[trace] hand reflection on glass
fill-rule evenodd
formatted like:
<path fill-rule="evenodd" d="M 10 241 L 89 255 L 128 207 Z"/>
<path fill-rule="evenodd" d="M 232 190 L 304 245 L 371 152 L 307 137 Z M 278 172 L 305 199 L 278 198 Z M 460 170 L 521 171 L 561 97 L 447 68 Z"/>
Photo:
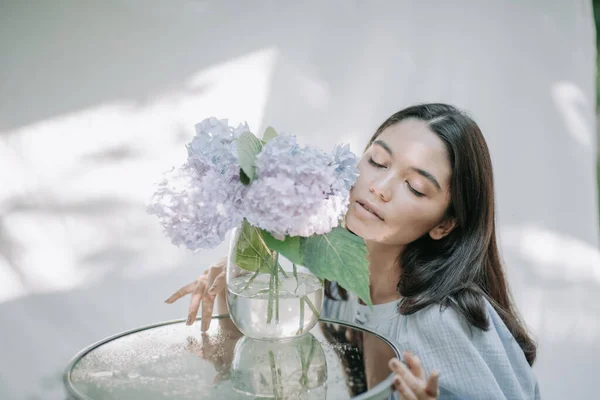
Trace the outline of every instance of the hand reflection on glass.
<path fill-rule="evenodd" d="M 217 373 L 212 383 L 214 384 L 230 378 L 231 365 L 234 354 L 234 349 L 237 343 L 243 335 L 237 328 L 229 318 L 219 318 L 216 328 L 214 322 L 209 331 L 201 333 L 199 340 L 195 337 L 191 336 L 187 337 L 187 350 L 192 353 L 212 363 Z"/>

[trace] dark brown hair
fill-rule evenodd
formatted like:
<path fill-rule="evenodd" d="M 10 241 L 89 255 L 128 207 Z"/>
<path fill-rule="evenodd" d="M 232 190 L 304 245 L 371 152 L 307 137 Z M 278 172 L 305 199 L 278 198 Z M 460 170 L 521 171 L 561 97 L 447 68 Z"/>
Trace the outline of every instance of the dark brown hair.
<path fill-rule="evenodd" d="M 488 299 L 522 349 L 530 365 L 536 360 L 536 346 L 520 319 L 512 301 L 498 251 L 495 228 L 495 208 L 492 166 L 488 148 L 480 129 L 470 117 L 455 107 L 444 104 L 423 104 L 410 107 L 393 114 L 376 130 L 367 147 L 387 128 L 409 118 L 417 119 L 426 122 L 430 128 L 445 144 L 451 164 L 452 172 L 450 188 L 451 200 L 447 213 L 448 217 L 455 218 L 457 226 L 450 234 L 439 240 L 434 240 L 427 234 L 406 246 L 398 260 L 404 271 L 397 288 L 402 297 L 399 307 L 400 314 L 411 314 L 436 303 L 443 307 L 450 307 L 467 319 L 470 324 L 486 331 L 489 327 L 484 298 Z M 345 290 L 337 288 L 342 299 L 347 299 Z M 328 282 L 326 289 L 327 296 L 332 298 Z"/>

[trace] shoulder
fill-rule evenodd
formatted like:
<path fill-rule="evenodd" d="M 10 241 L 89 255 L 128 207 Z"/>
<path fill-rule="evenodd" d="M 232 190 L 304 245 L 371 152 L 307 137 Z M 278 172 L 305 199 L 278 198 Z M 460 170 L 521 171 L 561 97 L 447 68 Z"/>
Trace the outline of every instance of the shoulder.
<path fill-rule="evenodd" d="M 483 330 L 470 324 L 464 317 L 451 306 L 443 307 L 438 304 L 427 307 L 406 316 L 402 334 L 400 337 L 401 351 L 408 350 L 419 356 L 426 371 L 438 369 L 442 372 L 440 386 L 468 398 L 533 398 L 536 381 L 522 351 L 500 318 L 489 303 L 486 303 L 486 314 L 489 320 L 489 330 Z"/>
<path fill-rule="evenodd" d="M 489 330 L 483 330 L 470 324 L 465 316 L 460 313 L 451 305 L 445 305 L 435 304 L 424 308 L 408 316 L 407 321 L 407 328 L 418 331 L 424 336 L 439 335 L 440 332 L 472 341 L 483 336 L 492 336 L 502 340 L 513 339 L 512 335 L 489 301 L 484 299 L 485 305 L 485 313 L 489 323 Z"/>
<path fill-rule="evenodd" d="M 402 340 L 405 347 L 420 349 L 429 352 L 434 348 L 437 354 L 451 352 L 456 356 L 458 353 L 465 354 L 483 353 L 487 356 L 500 354 L 508 351 L 515 354 L 522 353 L 522 351 L 501 319 L 490 304 L 486 302 L 486 313 L 489 323 L 489 329 L 484 330 L 471 324 L 465 317 L 452 306 L 431 305 L 407 316 L 403 325 Z"/>
<path fill-rule="evenodd" d="M 452 307 L 438 304 L 434 304 L 406 316 L 407 328 L 418 331 L 422 334 L 430 335 L 436 332 L 452 332 L 457 335 L 466 336 L 472 333 L 472 327 L 465 318 Z"/>
<path fill-rule="evenodd" d="M 498 384 L 492 376 L 485 376 L 481 373 L 490 370 L 482 358 L 476 337 L 478 328 L 471 327 L 467 320 L 452 307 L 435 304 L 422 309 L 412 314 L 406 316 L 400 346 L 401 351 L 409 351 L 419 357 L 424 368 L 428 373 L 435 369 L 442 371 L 440 379 L 440 386 L 450 390 L 454 393 L 464 395 L 468 394 L 470 398 L 498 398 L 494 396 L 484 396 L 472 387 L 472 382 L 484 382 L 492 391 L 497 391 Z"/>

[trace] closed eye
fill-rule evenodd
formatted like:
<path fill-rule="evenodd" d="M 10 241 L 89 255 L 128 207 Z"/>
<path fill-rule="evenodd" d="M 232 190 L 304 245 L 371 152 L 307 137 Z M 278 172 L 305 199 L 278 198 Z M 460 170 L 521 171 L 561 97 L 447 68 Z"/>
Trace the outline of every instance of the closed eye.
<path fill-rule="evenodd" d="M 419 197 L 423 197 L 426 195 L 416 190 L 412 187 L 408 181 L 406 181 L 407 185 L 409 189 L 415 196 Z"/>
<path fill-rule="evenodd" d="M 385 166 L 374 161 L 372 157 L 370 157 L 368 161 L 370 164 L 377 168 L 385 168 Z"/>

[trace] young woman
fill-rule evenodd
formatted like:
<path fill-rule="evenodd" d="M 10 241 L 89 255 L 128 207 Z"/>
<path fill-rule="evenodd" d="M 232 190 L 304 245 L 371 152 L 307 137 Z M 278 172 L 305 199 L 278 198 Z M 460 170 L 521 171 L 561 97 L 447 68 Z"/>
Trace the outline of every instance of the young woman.
<path fill-rule="evenodd" d="M 368 249 L 371 297 L 374 305 L 372 310 L 334 283 L 327 283 L 323 316 L 363 325 L 394 340 L 401 350 L 414 352 L 418 357 L 405 353 L 406 366 L 393 358 L 389 366 L 396 374 L 396 388 L 406 399 L 540 399 L 539 389 L 531 368 L 536 356 L 536 347 L 519 318 L 510 297 L 497 246 L 495 229 L 493 176 L 490 155 L 481 131 L 475 122 L 460 110 L 445 104 L 425 104 L 407 108 L 391 116 L 377 130 L 369 142 L 359 165 L 360 175 L 351 192 L 349 209 L 345 219 L 347 229 L 364 238 Z M 222 261 L 208 270 L 194 282 L 185 286 L 168 299 L 168 304 L 192 292 L 188 324 L 194 321 L 202 301 L 202 329 L 207 329 L 216 294 L 226 286 Z M 432 372 L 434 367 L 442 373 Z"/>

